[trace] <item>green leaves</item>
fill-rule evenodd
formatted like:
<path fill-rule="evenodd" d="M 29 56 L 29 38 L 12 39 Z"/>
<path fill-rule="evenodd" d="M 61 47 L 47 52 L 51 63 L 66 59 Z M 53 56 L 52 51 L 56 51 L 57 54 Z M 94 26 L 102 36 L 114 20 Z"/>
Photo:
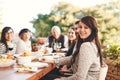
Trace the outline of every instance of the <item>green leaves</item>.
<path fill-rule="evenodd" d="M 102 44 L 105 45 L 114 43 L 116 44 L 120 44 L 120 38 L 118 38 L 120 34 L 120 4 L 120 0 L 116 0 L 116 3 L 114 0 L 107 4 L 97 5 L 92 7 L 84 8 L 79 8 L 78 6 L 70 4 L 70 3 L 65 2 L 61 2 L 54 6 L 50 13 L 50 14 L 45 15 L 41 14 L 37 15 L 38 17 L 35 19 L 34 17 L 33 21 L 30 21 L 33 23 L 33 27 L 36 29 L 35 36 L 38 37 L 38 36 L 45 37 L 49 36 L 51 34 L 51 30 L 52 26 L 57 25 L 60 27 L 62 33 L 66 34 L 68 30 L 69 27 L 74 25 L 75 21 L 76 21 L 82 18 L 80 17 L 87 16 L 93 16 L 97 20 L 99 31 L 99 37 L 101 41 Z"/>
<path fill-rule="evenodd" d="M 109 59 L 114 61 L 115 64 L 120 64 L 120 46 L 118 45 L 111 45 L 108 49 L 107 47 L 103 48 L 104 54 L 102 55 L 106 58 L 110 58 Z"/>

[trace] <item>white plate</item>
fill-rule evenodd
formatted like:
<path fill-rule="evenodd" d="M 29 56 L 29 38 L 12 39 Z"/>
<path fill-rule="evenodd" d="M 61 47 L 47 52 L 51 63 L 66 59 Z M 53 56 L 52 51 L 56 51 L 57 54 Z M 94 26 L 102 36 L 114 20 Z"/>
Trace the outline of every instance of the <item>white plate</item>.
<path fill-rule="evenodd" d="M 63 53 L 57 52 L 59 53 L 55 53 L 55 56 L 64 57 L 65 57 L 65 54 L 67 53 Z"/>
<path fill-rule="evenodd" d="M 31 63 L 32 57 L 30 56 L 22 57 L 24 56 L 20 56 L 16 59 L 18 60 L 18 64 L 20 64 Z"/>
<path fill-rule="evenodd" d="M 63 48 L 60 50 L 64 51 L 68 51 L 68 48 Z"/>
<path fill-rule="evenodd" d="M 15 62 L 15 60 L 13 60 L 7 59 L 6 61 L 2 60 L 4 61 L 0 61 L 0 67 L 8 67 L 14 64 Z"/>
<path fill-rule="evenodd" d="M 33 59 L 41 57 L 43 55 L 42 52 L 31 52 L 31 57 L 32 55 Z"/>
<path fill-rule="evenodd" d="M 37 62 L 33 62 L 29 63 L 23 64 L 25 66 L 37 67 L 38 68 L 48 67 L 48 64 L 47 63 Z"/>
<path fill-rule="evenodd" d="M 23 64 L 23 67 L 18 67 L 14 68 L 16 71 L 21 72 L 34 72 L 38 71 L 39 67 L 40 68 L 48 67 L 48 64 L 46 63 L 36 62 L 33 62 L 29 63 Z"/>

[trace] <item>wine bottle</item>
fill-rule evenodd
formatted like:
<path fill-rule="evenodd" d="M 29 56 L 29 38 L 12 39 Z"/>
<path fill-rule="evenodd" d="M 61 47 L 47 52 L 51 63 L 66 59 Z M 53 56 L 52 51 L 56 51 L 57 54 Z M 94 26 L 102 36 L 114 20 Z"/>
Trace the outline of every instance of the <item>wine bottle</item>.
<path fill-rule="evenodd" d="M 55 39 L 53 39 L 53 41 L 51 45 L 51 46 L 53 50 L 52 52 L 54 53 L 55 51 L 55 45 L 56 47 Z"/>

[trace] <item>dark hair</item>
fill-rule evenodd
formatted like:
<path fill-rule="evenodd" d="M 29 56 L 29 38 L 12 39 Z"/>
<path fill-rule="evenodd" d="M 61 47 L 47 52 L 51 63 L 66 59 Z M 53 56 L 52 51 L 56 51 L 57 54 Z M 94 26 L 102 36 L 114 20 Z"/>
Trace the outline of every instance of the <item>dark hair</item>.
<path fill-rule="evenodd" d="M 6 48 L 6 53 L 8 51 L 8 47 L 7 42 L 5 36 L 6 34 L 10 29 L 14 32 L 12 28 L 7 26 L 2 29 L 1 38 L 1 42 L 5 44 Z"/>
<path fill-rule="evenodd" d="M 31 32 L 29 29 L 25 28 L 23 29 L 21 29 L 20 33 L 19 31 L 19 36 L 21 39 L 22 34 L 29 32 Z"/>
<path fill-rule="evenodd" d="M 100 62 L 102 66 L 102 58 L 101 47 L 98 37 L 98 32 L 97 23 L 95 19 L 91 16 L 86 16 L 84 17 L 80 20 L 80 21 L 89 27 L 92 31 L 89 37 L 87 38 L 83 41 L 80 37 L 79 35 L 78 40 L 78 42 L 76 48 L 76 50 L 73 55 L 73 59 L 72 62 L 75 62 L 75 58 L 79 52 L 80 47 L 83 42 L 90 42 L 94 40 L 95 40 L 95 44 L 97 45 L 98 53 L 100 57 Z M 79 24 L 79 26 L 80 26 L 80 25 Z"/>
<path fill-rule="evenodd" d="M 79 24 L 80 20 L 79 20 L 75 22 L 75 24 Z"/>
<path fill-rule="evenodd" d="M 68 44 L 69 48 L 73 45 L 72 44 L 76 42 L 77 38 L 71 42 L 72 41 L 68 40 Z M 68 29 L 68 32 L 71 28 L 74 32 L 74 27 L 72 26 Z M 75 36 L 76 36 L 76 35 L 75 34 Z"/>

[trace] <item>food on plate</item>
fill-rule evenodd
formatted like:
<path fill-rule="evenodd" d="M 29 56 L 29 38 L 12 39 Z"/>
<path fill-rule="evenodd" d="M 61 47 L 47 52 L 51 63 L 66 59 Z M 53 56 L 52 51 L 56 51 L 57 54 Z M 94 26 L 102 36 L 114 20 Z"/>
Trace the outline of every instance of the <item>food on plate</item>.
<path fill-rule="evenodd" d="M 48 50 L 46 49 L 44 49 L 43 53 L 46 54 L 48 54 Z"/>
<path fill-rule="evenodd" d="M 30 56 L 31 54 L 32 53 L 25 51 L 27 52 L 25 52 L 20 56 Z"/>
<path fill-rule="evenodd" d="M 7 62 L 11 60 L 9 59 L 5 59 L 1 58 L 0 61 L 1 62 Z"/>
<path fill-rule="evenodd" d="M 14 55 L 12 54 L 7 54 L 7 59 L 14 59 Z"/>
<path fill-rule="evenodd" d="M 32 63 L 28 63 L 21 65 L 16 66 L 15 68 L 17 71 L 18 72 L 34 72 L 38 71 L 39 67 L 40 68 L 48 67 L 48 64 L 47 63 L 37 62 L 30 62 Z"/>
<path fill-rule="evenodd" d="M 5 59 L 1 58 L 0 59 L 0 67 L 7 67 L 13 65 L 15 62 L 15 60 L 9 59 L 5 58 L 7 59 L 3 58 Z"/>
<path fill-rule="evenodd" d="M 17 66 L 14 68 L 18 71 L 16 72 L 34 72 L 38 70 L 37 67 L 28 66 L 20 65 L 18 66 Z"/>
<path fill-rule="evenodd" d="M 0 59 L 6 59 L 7 57 L 7 55 L 0 55 Z"/>

